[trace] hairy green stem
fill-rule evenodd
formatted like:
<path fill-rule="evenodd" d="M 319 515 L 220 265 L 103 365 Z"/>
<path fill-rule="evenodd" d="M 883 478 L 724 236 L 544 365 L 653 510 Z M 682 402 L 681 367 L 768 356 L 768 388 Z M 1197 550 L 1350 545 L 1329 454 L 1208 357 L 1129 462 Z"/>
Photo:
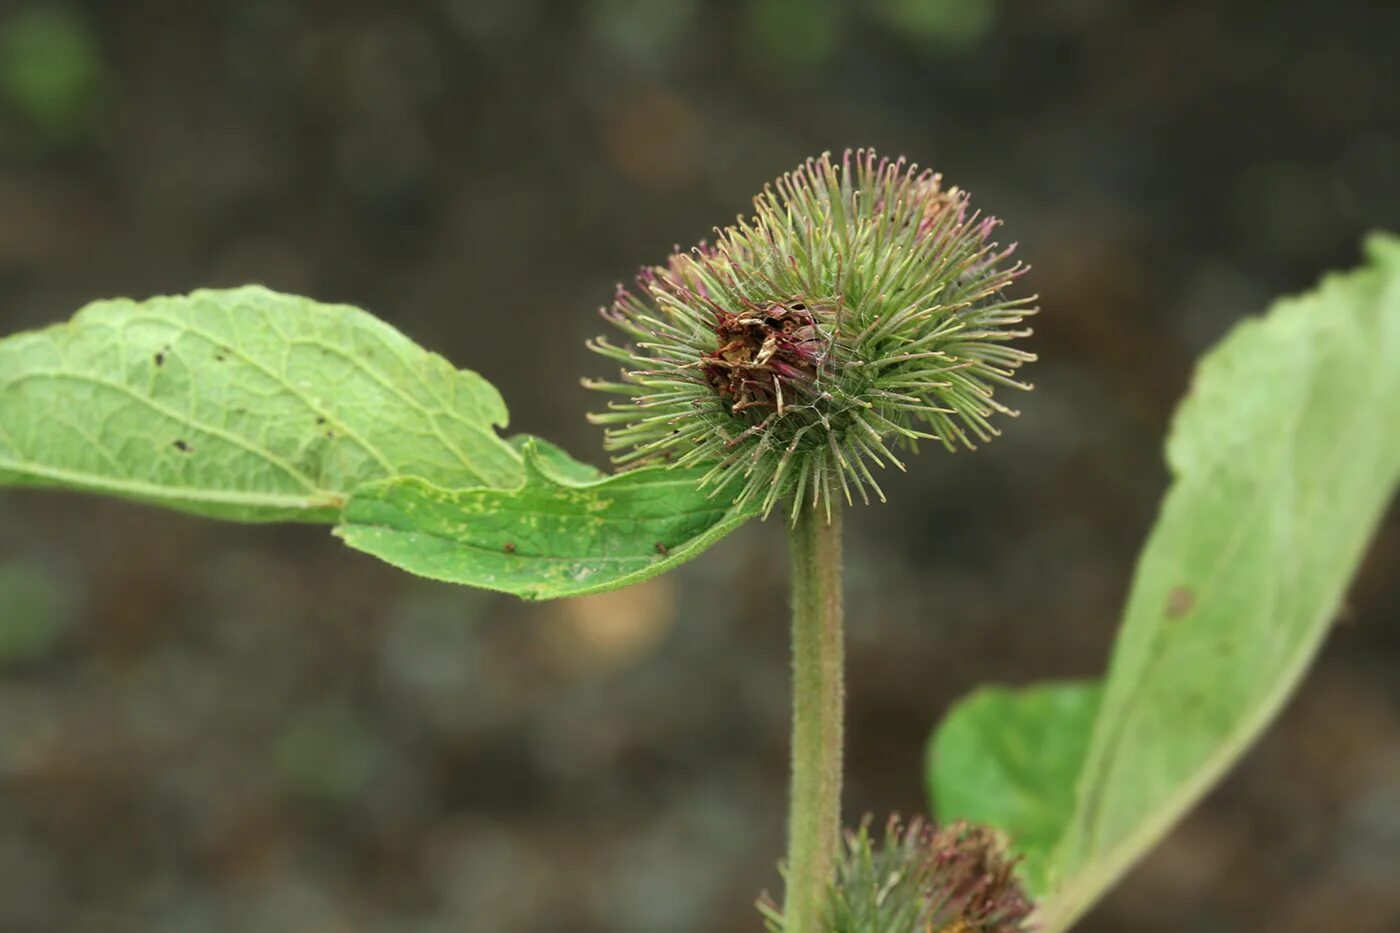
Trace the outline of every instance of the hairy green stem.
<path fill-rule="evenodd" d="M 784 915 L 785 933 L 822 933 L 822 919 L 834 874 L 839 842 L 843 754 L 844 665 L 840 507 L 832 503 L 829 523 L 825 509 L 795 504 L 800 510 L 790 533 L 791 579 L 793 610 L 793 718 L 789 837 Z"/>

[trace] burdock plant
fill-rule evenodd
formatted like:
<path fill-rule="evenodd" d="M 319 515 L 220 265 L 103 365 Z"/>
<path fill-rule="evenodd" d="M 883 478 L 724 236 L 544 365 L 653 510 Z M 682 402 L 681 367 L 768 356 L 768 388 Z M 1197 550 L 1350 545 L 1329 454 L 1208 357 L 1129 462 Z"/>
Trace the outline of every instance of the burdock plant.
<path fill-rule="evenodd" d="M 952 711 L 930 742 L 928 789 L 942 824 L 893 822 L 880 843 L 864 828 L 841 839 L 843 680 L 841 526 L 845 506 L 885 497 L 875 476 L 927 443 L 957 451 L 993 438 L 1029 352 L 1019 345 L 1035 299 L 1016 290 L 1024 269 L 995 238 L 998 225 L 937 174 L 863 150 L 809 161 L 763 191 L 752 215 L 642 274 L 603 311 L 622 337 L 593 343 L 622 373 L 587 383 L 611 398 L 598 420 L 620 470 L 606 475 L 538 437 L 501 437 L 509 415 L 497 390 L 359 309 L 275 293 L 259 286 L 90 304 L 66 324 L 0 339 L 0 484 L 76 488 L 241 522 L 326 522 L 350 546 L 419 575 L 543 600 L 599 592 L 644 580 L 689 559 L 751 518 L 784 510 L 790 538 L 793 669 L 792 785 L 783 906 L 764 906 L 770 928 L 788 933 L 1012 933 L 1029 923 L 1045 933 L 1065 930 L 1168 830 L 1250 745 L 1300 680 L 1400 474 L 1400 242 L 1375 236 L 1369 264 L 1240 327 L 1203 361 L 1167 445 L 1174 481 L 1140 561 L 1111 667 L 1101 680 L 979 691 Z"/>
<path fill-rule="evenodd" d="M 796 933 L 818 930 L 839 846 L 843 731 L 841 504 L 885 497 L 873 473 L 925 442 L 969 449 L 999 433 L 991 418 L 1016 412 L 995 398 L 997 388 L 1029 389 L 1015 374 L 1034 355 L 1011 344 L 1031 332 L 1021 326 L 1035 299 L 1010 293 L 1025 268 L 992 238 L 1000 222 L 973 210 L 967 194 L 931 171 L 861 149 L 835 162 L 825 155 L 784 176 L 757 198 L 755 215 L 718 232 L 717 239 L 641 272 L 632 291 L 623 287 L 603 314 L 628 339 L 624 345 L 598 339 L 590 346 L 625 367 L 618 381 L 592 380 L 585 384 L 620 397 L 592 419 L 607 426 L 607 444 L 622 467 L 652 464 L 704 468 L 697 485 L 767 515 L 782 501 L 789 507 L 793 623 L 793 737 L 785 928 Z"/>

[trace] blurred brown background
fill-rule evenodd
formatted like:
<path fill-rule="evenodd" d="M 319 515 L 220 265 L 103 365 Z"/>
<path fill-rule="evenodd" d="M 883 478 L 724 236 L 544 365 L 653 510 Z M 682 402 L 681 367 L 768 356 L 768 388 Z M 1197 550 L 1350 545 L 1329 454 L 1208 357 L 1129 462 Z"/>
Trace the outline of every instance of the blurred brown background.
<path fill-rule="evenodd" d="M 0 12 L 0 331 L 63 319 L 88 299 L 253 282 L 364 306 L 502 388 L 518 429 L 544 434 L 602 463 L 579 378 L 603 365 L 582 348 L 615 281 L 735 216 L 765 181 L 823 149 L 869 144 L 940 168 L 1020 240 L 1043 304 L 1024 416 L 975 457 L 927 451 L 908 476 L 881 477 L 895 505 L 850 516 L 850 815 L 923 810 L 921 747 L 941 709 L 978 683 L 1093 674 L 1102 670 L 1135 555 L 1165 484 L 1159 441 L 1195 357 L 1241 316 L 1354 260 L 1363 230 L 1400 227 L 1400 7 L 1393 3 L 819 0 L 442 0 L 418 3 L 3 0 Z M 416 581 L 342 547 L 318 527 L 231 527 L 92 498 L 29 491 L 0 495 L 0 931 L 668 933 L 757 930 L 754 895 L 778 884 L 786 784 L 786 626 L 782 529 L 754 524 L 666 579 L 607 597 L 542 605 Z M 1400 522 L 1393 513 L 1370 553 L 1345 615 L 1301 693 L 1246 763 L 1082 925 L 1082 930 L 1395 933 L 1400 914 Z"/>

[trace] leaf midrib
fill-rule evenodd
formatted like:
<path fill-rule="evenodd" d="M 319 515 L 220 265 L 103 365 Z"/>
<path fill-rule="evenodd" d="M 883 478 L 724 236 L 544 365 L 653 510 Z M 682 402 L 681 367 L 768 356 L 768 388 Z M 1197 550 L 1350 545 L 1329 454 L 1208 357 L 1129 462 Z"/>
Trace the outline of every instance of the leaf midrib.
<path fill-rule="evenodd" d="M 200 502 L 219 505 L 305 510 L 343 509 L 347 499 L 345 495 L 331 490 L 310 489 L 306 496 L 261 492 L 249 492 L 201 487 L 151 483 L 41 465 L 0 456 L 0 471 L 33 476 L 94 491 L 128 495 L 145 500 L 177 502 Z"/>

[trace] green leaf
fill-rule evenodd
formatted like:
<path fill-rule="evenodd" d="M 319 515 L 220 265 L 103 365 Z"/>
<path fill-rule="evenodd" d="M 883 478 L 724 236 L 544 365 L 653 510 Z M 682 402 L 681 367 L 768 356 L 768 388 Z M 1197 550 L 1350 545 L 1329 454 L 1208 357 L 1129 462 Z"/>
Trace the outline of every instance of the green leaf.
<path fill-rule="evenodd" d="M 756 514 L 753 508 L 735 508 L 730 500 L 698 489 L 696 483 L 703 470 L 642 469 L 587 481 L 580 476 L 586 468 L 558 450 L 525 444 L 526 482 L 513 490 L 480 489 L 446 490 L 419 479 L 388 480 L 356 491 L 336 533 L 349 545 L 406 570 L 433 579 L 503 591 L 532 599 L 547 599 L 616 589 L 652 577 L 688 560 Z"/>
<path fill-rule="evenodd" d="M 1081 771 L 1102 692 L 1100 684 L 1086 681 L 1042 684 L 1021 690 L 983 686 L 958 703 L 943 720 L 929 744 L 927 773 L 934 812 L 940 821 L 966 820 L 1005 831 L 1022 860 L 1017 869 L 1031 894 L 1038 895 L 1047 890 L 1049 859 L 1073 812 L 1076 781 Z"/>
<path fill-rule="evenodd" d="M 1174 480 L 1138 566 L 1077 792 L 1075 811 L 1052 862 L 1060 884 L 1043 905 L 1040 920 L 1045 933 L 1066 929 L 1173 826 L 1245 752 L 1293 692 L 1331 625 L 1348 584 L 1400 478 L 1400 238 L 1376 236 L 1369 242 L 1370 264 L 1352 273 L 1330 276 L 1311 294 L 1280 301 L 1266 318 L 1241 323 L 1202 363 L 1175 420 L 1166 451 Z"/>
<path fill-rule="evenodd" d="M 94 302 L 67 324 L 0 340 L 0 484 L 63 487 L 120 496 L 206 515 L 246 521 L 344 521 L 336 532 L 351 545 L 421 575 L 539 598 L 573 595 L 620 587 L 653 576 L 695 555 L 753 514 L 695 488 L 700 472 L 651 469 L 610 477 L 538 437 L 500 438 L 495 429 L 507 423 L 506 409 L 496 390 L 473 372 L 460 371 L 363 311 L 248 287 L 137 301 Z"/>
<path fill-rule="evenodd" d="M 442 486 L 515 486 L 524 480 L 520 455 L 494 431 L 508 422 L 505 405 L 490 383 L 417 346 L 393 328 L 355 307 L 319 303 L 253 286 L 135 302 L 123 299 L 95 302 L 79 312 L 72 322 L 0 340 L 0 484 L 63 487 L 131 498 L 210 516 L 249 521 L 334 521 L 353 488 L 393 476 L 413 476 Z"/>

